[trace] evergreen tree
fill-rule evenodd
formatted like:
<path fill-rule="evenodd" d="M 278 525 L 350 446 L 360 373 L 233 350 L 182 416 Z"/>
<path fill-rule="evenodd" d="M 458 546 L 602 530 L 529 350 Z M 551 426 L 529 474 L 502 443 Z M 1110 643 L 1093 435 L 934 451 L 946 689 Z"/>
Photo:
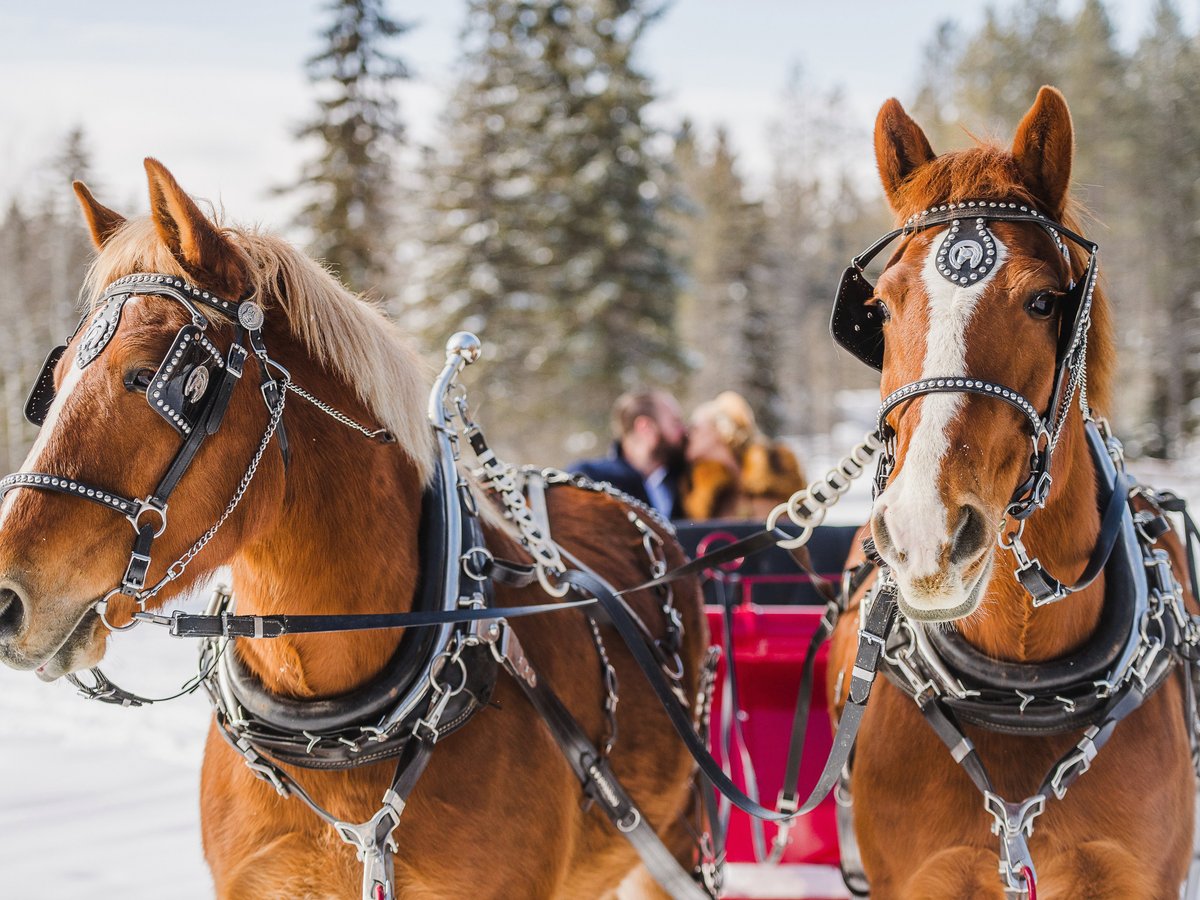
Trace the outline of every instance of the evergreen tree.
<path fill-rule="evenodd" d="M 780 387 L 783 431 L 794 434 L 827 435 L 840 417 L 836 393 L 843 388 L 871 388 L 875 379 L 865 367 L 837 349 L 828 336 L 829 312 L 838 278 L 849 259 L 891 224 L 878 199 L 861 197 L 857 185 L 864 183 L 863 171 L 852 162 L 870 142 L 870 133 L 849 129 L 841 92 L 808 84 L 797 67 L 789 77 L 771 133 L 771 174 L 766 209 L 768 217 L 766 270 L 777 331 L 785 340 L 773 364 Z"/>
<path fill-rule="evenodd" d="M 675 169 L 689 201 L 676 229 L 689 254 L 686 285 L 680 300 L 679 333 L 694 368 L 684 398 L 689 406 L 711 399 L 724 389 L 738 390 L 749 401 L 766 433 L 775 434 L 780 424 L 780 400 L 776 366 L 779 328 L 768 294 L 765 245 L 767 222 L 762 203 L 747 200 L 726 130 L 719 128 L 711 153 L 701 154 L 689 123 L 685 122 L 675 144 Z"/>
<path fill-rule="evenodd" d="M 24 205 L 13 201 L 0 219 L 0 317 L 7 325 L 0 332 L 0 399 L 6 412 L 0 420 L 0 467 L 9 472 L 19 465 L 37 430 L 23 419 L 24 400 L 48 350 L 71 332 L 79 318 L 78 293 L 93 249 L 70 188 L 71 180 L 88 177 L 91 158 L 82 129 L 74 128 L 68 133 L 37 182 L 37 193 Z"/>
<path fill-rule="evenodd" d="M 317 157 L 304 165 L 299 181 L 287 189 L 307 196 L 295 222 L 310 234 L 310 251 L 332 267 L 343 281 L 357 291 L 380 293 L 386 289 L 393 255 L 397 183 L 394 165 L 405 135 L 395 91 L 396 81 L 410 77 L 405 63 L 391 52 L 393 41 L 411 28 L 387 15 L 384 0 L 333 0 L 325 7 L 332 21 L 323 33 L 324 49 L 306 62 L 308 75 L 320 94 L 316 116 L 297 130 L 296 137 L 318 143 Z"/>
<path fill-rule="evenodd" d="M 1137 282 L 1130 283 L 1131 305 L 1143 306 L 1139 339 L 1131 348 L 1152 376 L 1146 422 L 1145 451 L 1174 457 L 1182 456 L 1196 425 L 1196 399 L 1200 394 L 1200 243 L 1200 161 L 1195 150 L 1200 144 L 1200 117 L 1197 113 L 1197 87 L 1200 83 L 1200 52 L 1196 37 L 1187 35 L 1177 9 L 1169 2 L 1160 0 L 1155 11 L 1153 26 L 1137 48 L 1133 67 L 1135 100 L 1131 129 L 1136 148 L 1127 175 L 1132 181 Z"/>
<path fill-rule="evenodd" d="M 479 329 L 492 352 L 485 381 L 475 391 L 490 408 L 489 422 L 502 447 L 559 458 L 591 450 L 605 428 L 610 404 L 620 391 L 645 383 L 672 385 L 683 366 L 674 333 L 677 270 L 662 220 L 663 176 L 654 145 L 655 131 L 642 117 L 653 96 L 649 82 L 633 65 L 632 56 L 653 16 L 641 0 L 472 0 L 464 37 L 464 71 L 445 116 L 446 146 L 437 158 L 428 155 L 427 181 L 434 218 L 428 237 L 429 271 L 409 319 L 435 342 L 460 325 Z M 537 433 L 540 447 L 528 442 Z"/>

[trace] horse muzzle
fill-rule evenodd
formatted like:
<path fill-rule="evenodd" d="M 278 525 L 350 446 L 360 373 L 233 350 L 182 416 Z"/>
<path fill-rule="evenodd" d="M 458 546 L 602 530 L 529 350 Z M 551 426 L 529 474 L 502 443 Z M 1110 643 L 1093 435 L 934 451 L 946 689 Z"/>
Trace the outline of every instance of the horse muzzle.
<path fill-rule="evenodd" d="M 104 642 L 98 632 L 99 618 L 90 605 L 81 614 L 35 617 L 35 608 L 28 590 L 14 580 L 0 582 L 0 662 L 19 670 L 35 670 L 40 679 L 51 681 L 69 672 L 94 665 L 103 654 Z"/>

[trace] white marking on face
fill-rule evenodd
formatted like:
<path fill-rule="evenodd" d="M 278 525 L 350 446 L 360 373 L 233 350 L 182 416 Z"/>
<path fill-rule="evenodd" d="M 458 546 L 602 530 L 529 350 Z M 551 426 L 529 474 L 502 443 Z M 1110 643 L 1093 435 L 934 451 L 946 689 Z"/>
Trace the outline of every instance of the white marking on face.
<path fill-rule="evenodd" d="M 959 523 L 949 523 L 949 511 L 944 507 L 940 487 L 942 470 L 949 447 L 949 427 L 966 399 L 962 393 L 934 393 L 921 398 L 920 417 L 912 436 L 901 471 L 876 501 L 878 508 L 885 509 L 886 524 L 897 549 L 908 554 L 903 567 L 894 567 L 903 581 L 936 573 L 940 569 L 942 552 L 951 538 L 951 529 Z M 1006 259 L 1006 247 L 996 238 L 996 264 L 981 280 L 968 286 L 953 284 L 938 272 L 936 256 L 941 237 L 932 242 L 922 269 L 922 282 L 928 298 L 928 328 L 925 357 L 919 379 L 966 376 L 966 332 L 978 302 Z"/>
<path fill-rule="evenodd" d="M 85 370 L 78 365 L 78 353 L 69 349 L 71 363 L 67 375 L 57 390 L 54 400 L 49 409 L 44 423 L 39 430 L 37 437 L 18 472 L 31 472 L 46 471 L 48 464 L 41 461 L 53 436 L 62 412 L 70 401 L 72 395 L 83 379 Z M 24 489 L 8 492 L 0 506 L 0 527 L 2 527 L 16 499 Z M 122 315 L 140 298 L 132 297 L 126 301 Z M 97 360 L 93 360 L 88 367 L 94 370 L 101 370 Z"/>

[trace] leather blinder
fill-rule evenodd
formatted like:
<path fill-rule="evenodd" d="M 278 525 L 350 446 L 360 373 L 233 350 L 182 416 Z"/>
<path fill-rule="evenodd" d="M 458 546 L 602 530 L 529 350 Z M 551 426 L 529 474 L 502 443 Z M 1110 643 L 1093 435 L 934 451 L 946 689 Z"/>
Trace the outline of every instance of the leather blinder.
<path fill-rule="evenodd" d="M 199 425 L 205 409 L 204 400 L 222 373 L 224 362 L 222 356 L 204 334 L 202 329 L 193 324 L 185 326 L 180 330 L 151 382 L 146 395 L 149 406 L 182 435 L 188 435 Z"/>
<path fill-rule="evenodd" d="M 57 365 L 65 353 L 68 345 L 62 344 L 52 349 L 47 356 L 36 380 L 27 397 L 24 409 L 25 418 L 32 424 L 40 427 L 44 424 L 56 395 L 54 376 Z"/>
<path fill-rule="evenodd" d="M 884 319 L 881 309 L 870 302 L 874 297 L 874 287 L 857 266 L 851 265 L 843 272 L 838 288 L 830 324 L 831 333 L 837 343 L 866 364 L 878 370 L 882 370 L 884 349 L 882 328 Z"/>

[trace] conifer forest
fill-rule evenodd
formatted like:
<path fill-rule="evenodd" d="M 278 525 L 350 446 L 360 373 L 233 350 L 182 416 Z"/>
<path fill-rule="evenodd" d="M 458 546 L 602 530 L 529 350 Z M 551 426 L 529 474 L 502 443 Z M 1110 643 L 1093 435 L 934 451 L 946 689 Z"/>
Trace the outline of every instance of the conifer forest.
<path fill-rule="evenodd" d="M 874 373 L 835 348 L 826 331 L 833 292 L 846 261 L 892 225 L 875 176 L 845 164 L 847 145 L 869 145 L 871 120 L 845 114 L 838 88 L 798 67 L 779 79 L 767 177 L 752 185 L 738 157 L 746 136 L 681 120 L 665 128 L 646 114 L 659 89 L 644 67 L 642 39 L 670 11 L 657 0 L 465 0 L 454 85 L 444 93 L 436 140 L 420 146 L 411 137 L 398 87 L 422 76 L 408 64 L 405 49 L 420 38 L 419 14 L 401 0 L 333 0 L 313 23 L 309 115 L 294 136 L 313 150 L 299 171 L 281 173 L 270 189 L 293 200 L 294 221 L 267 223 L 297 240 L 416 335 L 434 363 L 448 334 L 463 327 L 484 337 L 489 355 L 471 381 L 473 404 L 497 446 L 514 460 L 554 464 L 603 451 L 611 400 L 624 389 L 645 385 L 669 387 L 688 406 L 732 388 L 749 398 L 765 431 L 784 436 L 824 435 L 837 423 L 839 390 L 874 387 Z M 978 135 L 1005 141 L 1042 84 L 1058 85 L 1069 99 L 1077 136 L 1074 194 L 1087 207 L 1089 235 L 1101 243 L 1107 293 L 1115 305 L 1122 363 L 1115 425 L 1132 453 L 1167 458 L 1187 456 L 1200 436 L 1200 40 L 1171 0 L 1157 2 L 1136 38 L 1121 42 L 1104 1 L 1021 0 L 988 11 L 973 30 L 948 21 L 928 34 L 920 83 L 895 88 L 939 152 L 967 145 Z M 91 150 L 103 137 L 65 123 L 59 146 L 46 149 L 46 187 L 3 200 L 0 216 L 0 472 L 17 468 L 36 432 L 21 416 L 24 397 L 48 348 L 73 329 L 91 245 L 68 184 L 76 178 L 103 183 Z"/>

